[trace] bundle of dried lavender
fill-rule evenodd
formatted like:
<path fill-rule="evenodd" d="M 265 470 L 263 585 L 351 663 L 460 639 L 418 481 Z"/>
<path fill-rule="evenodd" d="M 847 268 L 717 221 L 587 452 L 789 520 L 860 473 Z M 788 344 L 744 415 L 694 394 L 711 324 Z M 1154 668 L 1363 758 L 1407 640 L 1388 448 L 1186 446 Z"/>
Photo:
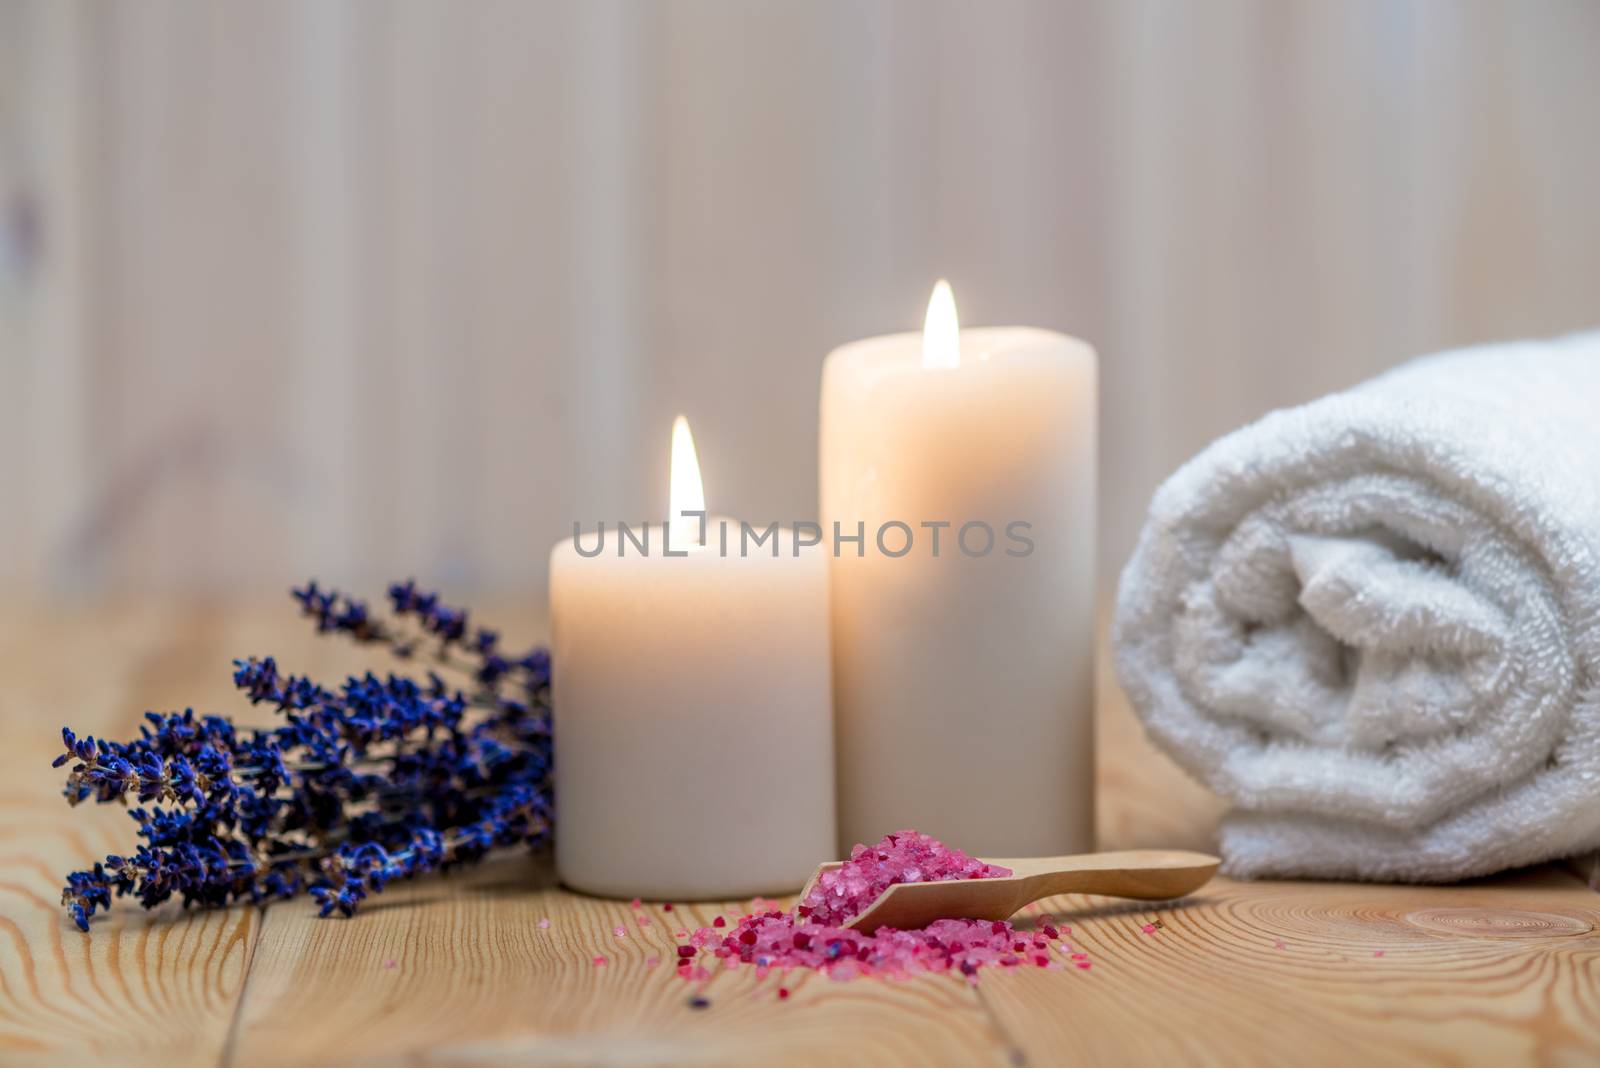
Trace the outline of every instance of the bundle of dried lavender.
<path fill-rule="evenodd" d="M 450 608 L 409 582 L 390 586 L 388 616 L 373 615 L 362 602 L 311 583 L 292 594 L 320 630 L 386 648 L 398 658 L 427 662 L 426 680 L 368 673 L 331 690 L 305 677 L 281 674 L 273 657 L 235 660 L 234 682 L 254 705 L 273 705 L 283 718 L 279 726 L 247 730 L 225 717 L 148 713 L 140 737 L 124 744 L 62 732 L 66 750 L 54 766 L 73 763 L 64 792 L 70 802 L 138 802 L 130 811 L 142 842 L 135 851 L 69 875 L 62 899 L 80 929 L 115 896 L 134 896 L 149 909 L 178 894 L 185 906 L 267 901 L 309 891 L 324 914 L 350 915 L 364 898 L 392 880 L 478 860 L 495 847 L 547 843 L 551 830 L 550 661 L 544 649 L 507 657 L 495 632 L 471 626 L 466 612 Z"/>

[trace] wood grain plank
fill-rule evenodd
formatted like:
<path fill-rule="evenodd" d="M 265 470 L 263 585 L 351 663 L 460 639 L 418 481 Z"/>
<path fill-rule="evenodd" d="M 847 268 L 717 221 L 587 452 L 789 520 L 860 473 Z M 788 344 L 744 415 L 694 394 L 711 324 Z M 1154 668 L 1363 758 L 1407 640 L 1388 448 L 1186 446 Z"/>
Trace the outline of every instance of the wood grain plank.
<path fill-rule="evenodd" d="M 751 967 L 716 973 L 704 985 L 687 983 L 674 973 L 674 930 L 737 914 L 741 905 L 678 905 L 673 912 L 573 895 L 553 885 L 549 864 L 525 856 L 501 858 L 470 874 L 395 888 L 350 921 L 318 920 L 305 902 L 271 908 L 266 918 L 231 1063 L 240 1067 L 326 1064 L 685 1064 L 1004 1064 L 1003 1040 L 976 994 L 961 983 L 934 977 L 902 982 L 835 983 L 817 974 L 757 979 Z M 711 1003 L 702 1010 L 688 1004 L 697 990 Z M 792 992 L 786 1001 L 777 997 L 780 984 Z"/>
<path fill-rule="evenodd" d="M 1459 886 L 1409 887 L 1314 883 L 1238 883 L 1222 878 L 1189 903 L 1160 909 L 1071 898 L 1051 903 L 1074 928 L 1073 939 L 1095 962 L 1085 981 L 1068 986 L 1056 975 L 1028 970 L 985 983 L 982 991 L 1010 1037 L 1032 1063 L 1383 1064 L 1594 1063 L 1600 1044 L 1600 904 L 1582 883 L 1563 871 L 1547 868 Z M 1148 935 L 1142 927 L 1155 919 L 1163 926 Z"/>
<path fill-rule="evenodd" d="M 96 919 L 88 936 L 74 928 L 58 901 L 64 875 L 115 851 L 124 853 L 135 839 L 133 825 L 118 808 L 70 808 L 60 794 L 64 772 L 48 767 L 60 747 L 59 728 L 66 722 L 82 733 L 128 737 L 145 707 L 207 696 L 193 687 L 198 663 L 217 661 L 224 684 L 227 660 L 215 651 L 213 619 L 205 613 L 141 609 L 98 613 L 92 616 L 11 613 L 0 630 L 0 815 L 0 1062 L 11 1065 L 79 1062 L 213 1066 L 230 1026 L 259 924 L 253 909 L 185 914 L 173 904 L 148 914 L 125 904 Z"/>

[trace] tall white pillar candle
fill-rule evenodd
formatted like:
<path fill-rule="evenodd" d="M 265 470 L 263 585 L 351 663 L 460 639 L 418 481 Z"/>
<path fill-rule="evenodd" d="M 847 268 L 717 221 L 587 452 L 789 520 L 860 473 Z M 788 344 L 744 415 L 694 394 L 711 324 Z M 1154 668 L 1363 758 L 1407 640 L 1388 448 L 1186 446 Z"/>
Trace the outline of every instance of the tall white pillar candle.
<path fill-rule="evenodd" d="M 834 856 L 835 821 L 826 562 L 820 546 L 802 547 L 796 556 L 791 532 L 780 530 L 776 557 L 770 539 L 759 549 L 742 554 L 737 523 L 725 552 L 716 519 L 708 522 L 709 542 L 698 545 L 701 518 L 678 516 L 685 507 L 704 512 L 703 498 L 684 500 L 685 463 L 695 463 L 686 425 L 675 429 L 671 543 L 660 526 L 648 528 L 648 556 L 632 540 L 607 531 L 600 554 L 586 557 L 602 540 L 592 533 L 556 545 L 550 560 L 558 872 L 574 889 L 608 896 L 665 899 L 729 898 L 797 891 L 818 862 Z"/>
<path fill-rule="evenodd" d="M 1096 354 L 1087 344 L 1051 331 L 1017 327 L 959 330 L 946 287 L 936 293 L 925 332 L 879 337 L 842 346 L 824 365 L 821 410 L 821 511 L 830 559 L 841 847 L 911 826 L 979 855 L 1020 856 L 1086 852 L 1093 844 L 1093 656 L 1096 402 Z"/>

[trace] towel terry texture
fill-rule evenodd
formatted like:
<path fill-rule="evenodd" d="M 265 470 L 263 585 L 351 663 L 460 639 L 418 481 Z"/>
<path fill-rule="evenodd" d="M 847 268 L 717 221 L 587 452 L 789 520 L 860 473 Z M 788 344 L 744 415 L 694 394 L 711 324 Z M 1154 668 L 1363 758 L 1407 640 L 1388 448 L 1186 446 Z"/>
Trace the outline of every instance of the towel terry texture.
<path fill-rule="evenodd" d="M 1419 359 L 1348 391 L 1267 417 L 1214 443 L 1161 486 L 1119 589 L 1113 633 L 1117 673 L 1153 739 L 1176 761 L 1234 806 L 1220 830 L 1226 870 L 1233 874 L 1443 882 L 1600 848 L 1600 331 L 1553 340 L 1478 347 Z"/>

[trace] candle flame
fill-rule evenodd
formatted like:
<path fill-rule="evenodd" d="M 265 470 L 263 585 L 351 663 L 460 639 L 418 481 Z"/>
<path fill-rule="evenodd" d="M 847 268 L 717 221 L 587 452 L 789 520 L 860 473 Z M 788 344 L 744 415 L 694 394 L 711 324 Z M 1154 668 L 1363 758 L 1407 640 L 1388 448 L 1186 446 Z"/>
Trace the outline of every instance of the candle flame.
<path fill-rule="evenodd" d="M 686 418 L 680 415 L 675 418 L 672 431 L 669 488 L 669 536 L 671 545 L 677 548 L 700 543 L 702 515 L 684 515 L 683 512 L 705 513 L 705 499 L 701 472 L 693 439 Z"/>
<path fill-rule="evenodd" d="M 922 364 L 924 368 L 955 368 L 961 366 L 960 341 L 958 317 L 951 287 L 946 280 L 940 279 L 935 285 L 929 302 L 925 320 L 922 350 Z"/>

